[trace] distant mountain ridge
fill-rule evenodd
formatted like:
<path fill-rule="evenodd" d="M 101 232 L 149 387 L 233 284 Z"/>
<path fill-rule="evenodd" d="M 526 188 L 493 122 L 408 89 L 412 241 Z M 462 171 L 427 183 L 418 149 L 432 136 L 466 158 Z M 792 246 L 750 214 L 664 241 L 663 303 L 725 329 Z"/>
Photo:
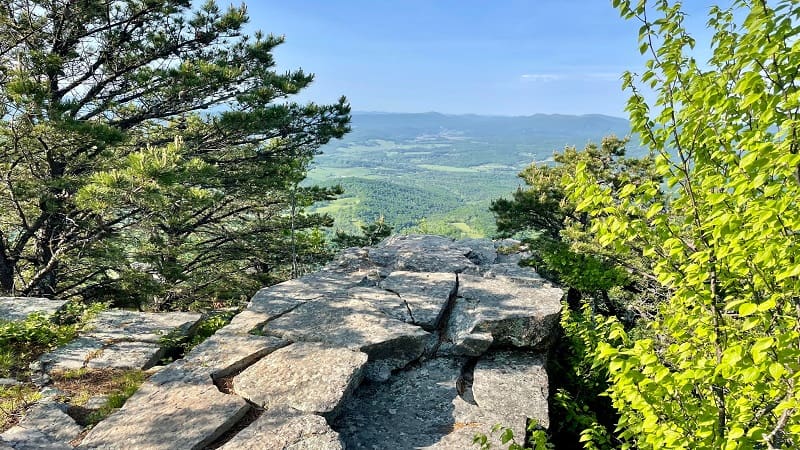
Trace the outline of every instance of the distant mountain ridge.
<path fill-rule="evenodd" d="M 395 137 L 412 138 L 416 135 L 435 134 L 442 129 L 455 130 L 478 137 L 485 136 L 500 136 L 506 138 L 516 135 L 521 137 L 535 134 L 541 137 L 585 137 L 589 135 L 598 135 L 598 141 L 603 135 L 613 134 L 624 136 L 630 133 L 630 124 L 626 119 L 598 114 L 576 115 L 550 114 L 535 114 L 527 116 L 501 116 L 472 114 L 454 115 L 433 112 L 417 113 L 359 112 L 354 112 L 352 123 L 353 130 L 344 141 L 358 141 L 367 138 L 386 139 L 390 133 Z M 586 142 L 579 142 L 574 145 L 580 145 Z"/>

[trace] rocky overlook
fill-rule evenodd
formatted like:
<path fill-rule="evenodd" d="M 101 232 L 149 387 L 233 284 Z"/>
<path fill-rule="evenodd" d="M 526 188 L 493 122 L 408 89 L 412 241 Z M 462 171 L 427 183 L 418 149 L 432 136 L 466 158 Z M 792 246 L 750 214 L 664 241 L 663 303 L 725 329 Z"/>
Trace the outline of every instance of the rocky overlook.
<path fill-rule="evenodd" d="M 87 432 L 73 422 L 53 392 L 33 408 L 19 424 L 1 435 L 0 448 L 105 449 L 381 449 L 470 449 L 474 433 L 488 433 L 494 423 L 502 423 L 522 437 L 528 419 L 548 427 L 546 355 L 558 322 L 562 293 L 529 270 L 518 266 L 519 255 L 498 253 L 497 244 L 487 240 L 451 240 L 443 237 L 411 235 L 390 238 L 375 248 L 347 250 L 318 272 L 260 290 L 231 322 L 180 359 L 156 371 L 120 409 Z M 200 315 L 185 313 L 159 315 L 107 310 L 74 342 L 43 357 L 35 367 L 44 386 L 52 372 L 77 367 L 120 367 L 149 368 L 160 358 L 157 335 L 175 330 L 189 334 Z"/>

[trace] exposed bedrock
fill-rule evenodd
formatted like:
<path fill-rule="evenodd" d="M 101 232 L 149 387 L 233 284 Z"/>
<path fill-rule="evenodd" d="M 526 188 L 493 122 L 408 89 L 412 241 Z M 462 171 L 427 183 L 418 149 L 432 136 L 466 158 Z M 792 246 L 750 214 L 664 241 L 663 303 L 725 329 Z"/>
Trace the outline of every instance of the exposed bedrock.
<path fill-rule="evenodd" d="M 558 323 L 562 293 L 531 270 L 516 265 L 517 258 L 502 251 L 492 241 L 474 239 L 458 241 L 436 236 L 409 235 L 390 238 L 372 249 L 348 249 L 318 272 L 260 290 L 233 321 L 184 357 L 155 373 L 125 405 L 86 434 L 79 449 L 205 449 L 335 449 L 414 448 L 469 449 L 476 433 L 488 434 L 494 423 L 503 423 L 521 437 L 530 418 L 548 427 L 546 356 Z M 51 355 L 41 361 L 49 370 L 57 364 L 87 367 L 112 359 L 114 345 L 147 367 L 145 347 L 154 343 L 152 329 L 133 319 L 112 325 L 113 315 L 99 322 L 95 331 L 59 351 L 67 356 L 60 361 Z M 168 328 L 190 328 L 188 315 L 186 323 L 169 322 Z M 50 441 L 56 445 L 70 436 L 52 435 Z M 30 428 L 30 435 L 49 431 Z"/>

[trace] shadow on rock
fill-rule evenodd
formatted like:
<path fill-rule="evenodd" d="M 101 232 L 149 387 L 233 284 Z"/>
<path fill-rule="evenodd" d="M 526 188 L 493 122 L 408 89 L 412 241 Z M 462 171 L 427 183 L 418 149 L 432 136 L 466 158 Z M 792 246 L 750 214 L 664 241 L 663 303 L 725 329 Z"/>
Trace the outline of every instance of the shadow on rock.
<path fill-rule="evenodd" d="M 457 390 L 457 384 L 464 362 L 458 359 L 440 358 L 424 362 L 421 366 L 397 373 L 389 382 L 381 384 L 364 384 L 345 405 L 340 416 L 333 424 L 333 428 L 339 432 L 348 449 L 372 449 L 377 444 L 391 444 L 391 448 L 401 450 L 432 446 L 436 444 L 458 427 L 455 417 L 455 403 L 460 400 Z"/>

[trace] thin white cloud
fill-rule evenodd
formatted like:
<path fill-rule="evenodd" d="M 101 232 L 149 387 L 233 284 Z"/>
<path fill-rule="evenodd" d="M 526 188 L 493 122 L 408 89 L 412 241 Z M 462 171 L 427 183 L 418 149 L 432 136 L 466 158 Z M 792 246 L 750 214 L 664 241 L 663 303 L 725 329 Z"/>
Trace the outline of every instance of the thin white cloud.
<path fill-rule="evenodd" d="M 525 74 L 521 75 L 521 78 L 526 81 L 539 82 L 549 82 L 558 80 L 563 79 L 563 75 L 553 74 L 548 74 L 545 73 L 541 74 Z"/>
<path fill-rule="evenodd" d="M 520 76 L 520 80 L 528 82 L 550 82 L 566 80 L 579 81 L 599 80 L 602 81 L 618 81 L 621 77 L 621 73 L 611 72 L 587 72 L 585 73 L 534 73 L 524 74 Z"/>

